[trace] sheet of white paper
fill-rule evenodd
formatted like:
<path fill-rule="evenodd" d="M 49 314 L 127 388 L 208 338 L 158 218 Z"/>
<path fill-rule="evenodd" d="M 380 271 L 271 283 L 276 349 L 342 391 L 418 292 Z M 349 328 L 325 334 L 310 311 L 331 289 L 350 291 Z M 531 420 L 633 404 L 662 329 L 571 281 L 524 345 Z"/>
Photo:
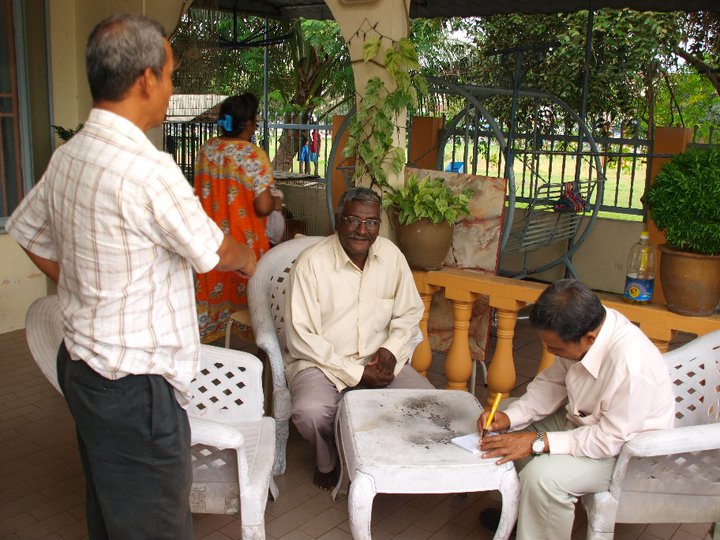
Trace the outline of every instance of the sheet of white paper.
<path fill-rule="evenodd" d="M 452 438 L 451 442 L 461 448 L 474 454 L 479 454 L 480 452 L 478 445 L 480 439 L 480 435 L 477 431 L 466 435 Z"/>

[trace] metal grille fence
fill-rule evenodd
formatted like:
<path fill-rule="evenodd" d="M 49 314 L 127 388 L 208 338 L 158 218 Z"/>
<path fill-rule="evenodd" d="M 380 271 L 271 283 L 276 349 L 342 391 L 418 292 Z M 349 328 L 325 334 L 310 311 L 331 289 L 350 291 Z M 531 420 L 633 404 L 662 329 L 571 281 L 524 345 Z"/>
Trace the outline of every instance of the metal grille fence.
<path fill-rule="evenodd" d="M 553 178 L 555 182 L 562 183 L 574 180 L 577 166 L 586 179 L 596 173 L 590 163 L 594 155 L 588 144 L 578 153 L 576 132 L 563 133 L 558 126 L 552 124 L 544 135 L 534 131 L 519 131 L 514 134 L 516 202 L 527 203 L 532 200 L 540 178 Z M 599 150 L 603 174 L 606 180 L 601 211 L 613 214 L 641 216 L 643 211 L 641 199 L 644 192 L 648 170 L 653 158 L 668 156 L 651 154 L 651 140 L 643 136 L 635 122 L 628 122 L 631 127 L 623 126 L 610 129 L 612 136 L 596 136 L 595 141 Z M 475 125 L 471 122 L 457 126 L 448 132 L 448 141 L 443 158 L 443 168 L 490 176 L 504 175 L 505 160 L 493 132 L 478 119 Z M 288 150 L 298 147 L 309 129 L 317 129 L 321 136 L 321 149 L 318 161 L 318 176 L 325 177 L 332 145 L 331 125 L 326 121 L 320 124 L 299 124 L 269 123 L 270 157 L 287 163 L 287 172 L 304 173 L 296 151 Z M 218 134 L 217 125 L 210 123 L 185 123 L 165 122 L 164 127 L 164 149 L 173 155 L 189 182 L 193 184 L 195 159 L 200 146 L 208 139 Z M 717 129 L 710 128 L 708 141 L 699 141 L 695 126 L 692 147 L 700 148 L 717 144 Z M 258 140 L 262 142 L 263 132 L 258 131 Z M 289 143 L 281 144 L 284 135 Z M 577 155 L 582 155 L 578 164 Z"/>

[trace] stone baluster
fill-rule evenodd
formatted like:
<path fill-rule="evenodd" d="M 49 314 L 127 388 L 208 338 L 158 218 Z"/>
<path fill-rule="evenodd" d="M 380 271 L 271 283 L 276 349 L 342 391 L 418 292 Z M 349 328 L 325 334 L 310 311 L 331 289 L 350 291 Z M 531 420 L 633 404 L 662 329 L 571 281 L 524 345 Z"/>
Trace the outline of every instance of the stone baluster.
<path fill-rule="evenodd" d="M 504 397 L 508 397 L 516 382 L 516 374 L 513 353 L 513 338 L 518 312 L 525 306 L 525 302 L 502 298 L 498 299 L 490 296 L 490 305 L 496 309 L 497 322 L 496 343 L 492 359 L 488 369 L 487 377 L 488 381 L 488 389 L 487 404 L 491 405 L 497 393 L 502 393 Z"/>
<path fill-rule="evenodd" d="M 414 279 L 419 293 L 424 305 L 424 311 L 419 326 L 423 336 L 423 340 L 416 348 L 413 354 L 412 361 L 412 366 L 422 375 L 426 377 L 432 361 L 432 351 L 430 345 L 428 331 L 428 322 L 430 311 L 432 296 L 440 287 L 428 284 L 427 281 L 427 273 L 420 271 L 413 271 Z"/>
<path fill-rule="evenodd" d="M 469 347 L 469 326 L 473 305 L 478 295 L 466 292 L 467 299 L 462 300 L 449 297 L 446 290 L 446 296 L 452 300 L 454 317 L 452 341 L 448 351 L 445 363 L 445 373 L 447 380 L 447 388 L 457 390 L 468 390 L 467 384 L 472 372 L 472 360 Z"/>

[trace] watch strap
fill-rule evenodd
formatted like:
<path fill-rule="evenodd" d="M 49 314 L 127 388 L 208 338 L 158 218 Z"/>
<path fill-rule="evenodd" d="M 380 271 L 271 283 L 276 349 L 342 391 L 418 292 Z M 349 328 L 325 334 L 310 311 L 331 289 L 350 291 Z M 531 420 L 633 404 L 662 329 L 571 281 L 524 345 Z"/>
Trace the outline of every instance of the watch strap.
<path fill-rule="evenodd" d="M 535 455 L 540 455 L 544 453 L 545 448 L 545 444 L 544 440 L 545 432 L 541 431 L 537 432 L 536 436 L 531 446 L 532 453 Z M 537 443 L 542 443 L 542 450 L 538 451 L 535 450 L 536 444 Z"/>

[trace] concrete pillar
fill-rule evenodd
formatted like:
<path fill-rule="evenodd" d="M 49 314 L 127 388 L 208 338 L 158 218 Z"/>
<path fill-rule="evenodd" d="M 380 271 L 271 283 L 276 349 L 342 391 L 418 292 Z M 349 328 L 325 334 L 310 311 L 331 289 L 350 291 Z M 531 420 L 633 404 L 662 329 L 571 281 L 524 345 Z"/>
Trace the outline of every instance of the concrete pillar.
<path fill-rule="evenodd" d="M 654 145 L 653 154 L 680 154 L 685 152 L 689 143 L 692 141 L 692 131 L 688 128 L 680 128 L 660 127 L 655 129 Z M 663 232 L 659 230 L 653 220 L 648 216 L 648 228 L 651 244 L 655 246 L 665 243 L 665 236 Z M 665 304 L 665 298 L 662 289 L 660 277 L 659 273 L 656 268 L 656 273 L 653 298 L 653 303 Z M 672 159 L 670 158 L 653 158 L 651 168 L 651 184 L 664 165 Z M 661 255 L 658 250 L 658 266 L 659 264 Z"/>
<path fill-rule="evenodd" d="M 349 2 L 345 0 L 325 0 L 340 28 L 348 47 L 353 70 L 358 104 L 363 96 L 367 82 L 377 75 L 384 81 L 387 88 L 392 92 L 394 88 L 383 65 L 382 52 L 374 59 L 366 63 L 363 58 L 363 46 L 365 38 L 383 37 L 381 44 L 381 51 L 385 50 L 391 43 L 409 35 L 409 3 L 404 0 L 365 0 L 361 2 Z M 402 114 L 397 120 L 399 128 L 395 133 L 395 145 L 405 149 L 406 132 L 405 128 L 406 115 Z M 403 185 L 404 181 L 402 173 L 396 175 L 388 170 L 388 182 L 393 186 Z"/>

